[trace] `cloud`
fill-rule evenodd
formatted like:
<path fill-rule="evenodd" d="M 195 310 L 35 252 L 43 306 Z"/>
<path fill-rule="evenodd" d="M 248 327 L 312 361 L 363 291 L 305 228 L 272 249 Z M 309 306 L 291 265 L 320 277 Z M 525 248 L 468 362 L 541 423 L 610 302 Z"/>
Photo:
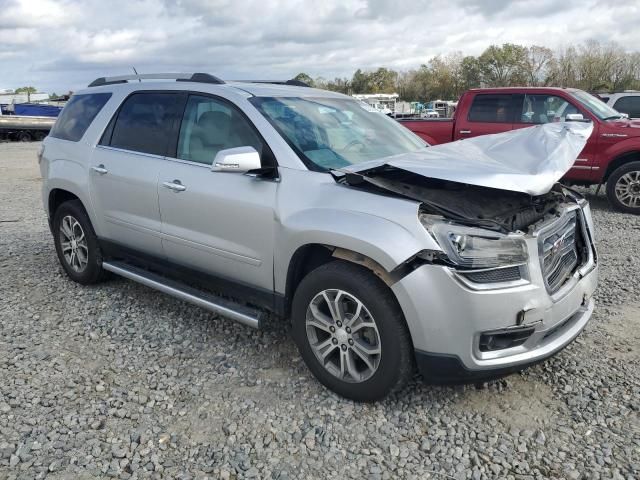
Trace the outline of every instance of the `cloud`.
<path fill-rule="evenodd" d="M 99 76 L 129 73 L 133 65 L 141 72 L 164 71 L 207 71 L 224 78 L 289 78 L 302 71 L 327 78 L 351 76 L 355 69 L 383 66 L 400 69 L 415 68 L 436 55 L 460 51 L 466 54 L 480 54 L 488 45 L 505 43 L 536 44 L 557 48 L 595 38 L 604 41 L 617 41 L 628 49 L 640 42 L 640 32 L 635 26 L 640 18 L 640 8 L 632 2 L 622 2 L 612 9 L 605 0 L 536 0 L 453 0 L 447 3 L 436 0 L 395 1 L 387 0 L 292 0 L 284 2 L 273 0 L 41 0 L 0 0 L 0 88 L 12 88 L 29 84 L 46 91 L 77 90 Z"/>

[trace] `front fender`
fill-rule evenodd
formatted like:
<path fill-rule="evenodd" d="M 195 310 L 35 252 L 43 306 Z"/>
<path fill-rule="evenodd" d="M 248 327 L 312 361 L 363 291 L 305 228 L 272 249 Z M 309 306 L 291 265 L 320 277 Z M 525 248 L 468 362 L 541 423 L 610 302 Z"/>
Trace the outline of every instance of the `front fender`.
<path fill-rule="evenodd" d="M 274 273 L 276 291 L 285 292 L 288 267 L 296 251 L 303 246 L 311 244 L 322 244 L 354 251 L 372 259 L 389 272 L 421 250 L 426 249 L 440 249 L 419 223 L 416 203 L 408 227 L 388 219 L 359 211 L 318 208 L 297 212 L 289 217 L 281 224 L 283 230 L 280 238 L 287 240 L 278 243 Z"/>
<path fill-rule="evenodd" d="M 605 163 L 602 174 L 604 175 L 606 171 L 608 171 L 610 165 L 618 158 L 635 153 L 640 154 L 640 138 L 636 137 L 632 137 L 614 143 L 604 150 L 602 154 L 605 160 Z"/>

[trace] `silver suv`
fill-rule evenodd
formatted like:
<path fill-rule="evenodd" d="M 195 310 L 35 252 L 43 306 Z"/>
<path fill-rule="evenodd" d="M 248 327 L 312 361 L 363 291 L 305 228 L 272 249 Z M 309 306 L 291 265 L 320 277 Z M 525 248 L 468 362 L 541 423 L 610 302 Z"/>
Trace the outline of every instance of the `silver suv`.
<path fill-rule="evenodd" d="M 551 356 L 569 344 L 584 328 L 593 310 L 597 270 L 589 205 L 578 193 L 554 183 L 540 187 L 544 175 L 523 175 L 507 165 L 504 174 L 474 171 L 473 161 L 452 164 L 443 152 L 476 146 L 490 136 L 432 148 L 393 120 L 344 95 L 308 88 L 295 82 L 226 82 L 207 74 L 156 74 L 98 79 L 71 98 L 39 152 L 44 202 L 59 259 L 69 278 L 82 284 L 97 283 L 110 271 L 258 329 L 267 314 L 290 319 L 294 339 L 308 367 L 323 385 L 346 397 L 362 401 L 373 401 L 401 388 L 417 367 L 427 380 L 437 382 L 468 382 L 505 374 Z M 564 135 L 556 124 L 531 129 L 538 135 Z M 561 143 L 549 156 L 556 158 L 569 143 Z M 552 140 L 535 140 L 551 149 Z M 522 130 L 501 135 L 529 135 Z"/>

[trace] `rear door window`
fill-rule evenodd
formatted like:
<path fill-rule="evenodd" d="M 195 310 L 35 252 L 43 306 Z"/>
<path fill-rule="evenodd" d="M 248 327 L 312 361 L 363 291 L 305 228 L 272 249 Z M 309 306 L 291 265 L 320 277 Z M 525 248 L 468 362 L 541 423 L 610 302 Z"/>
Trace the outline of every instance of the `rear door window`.
<path fill-rule="evenodd" d="M 165 155 L 171 140 L 174 123 L 177 119 L 180 100 L 180 94 L 169 92 L 144 92 L 133 94 L 127 98 L 120 108 L 115 120 L 106 130 L 101 143 L 116 148 L 138 152 L 159 155 Z"/>
<path fill-rule="evenodd" d="M 90 125 L 112 95 L 111 93 L 96 93 L 92 94 L 84 94 L 74 95 L 65 106 L 58 118 L 49 135 L 52 137 L 76 142 L 81 139 Z"/>
<path fill-rule="evenodd" d="M 626 96 L 618 99 L 612 107 L 619 112 L 628 114 L 630 118 L 640 118 L 640 96 Z"/>
<path fill-rule="evenodd" d="M 498 123 L 512 123 L 513 115 L 512 95 L 508 94 L 481 94 L 475 96 L 468 115 L 468 122 Z"/>

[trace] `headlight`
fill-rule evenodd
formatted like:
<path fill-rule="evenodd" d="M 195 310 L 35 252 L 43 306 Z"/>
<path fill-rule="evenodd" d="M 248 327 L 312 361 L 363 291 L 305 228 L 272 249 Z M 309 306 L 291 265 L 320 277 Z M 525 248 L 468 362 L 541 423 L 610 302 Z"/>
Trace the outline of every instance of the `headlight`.
<path fill-rule="evenodd" d="M 516 265 L 526 263 L 528 259 L 527 248 L 524 240 L 479 228 L 467 227 L 434 220 L 427 215 L 420 215 L 420 220 L 423 225 L 433 236 L 452 262 L 460 267 L 474 269 L 492 268 L 510 265 Z"/>

